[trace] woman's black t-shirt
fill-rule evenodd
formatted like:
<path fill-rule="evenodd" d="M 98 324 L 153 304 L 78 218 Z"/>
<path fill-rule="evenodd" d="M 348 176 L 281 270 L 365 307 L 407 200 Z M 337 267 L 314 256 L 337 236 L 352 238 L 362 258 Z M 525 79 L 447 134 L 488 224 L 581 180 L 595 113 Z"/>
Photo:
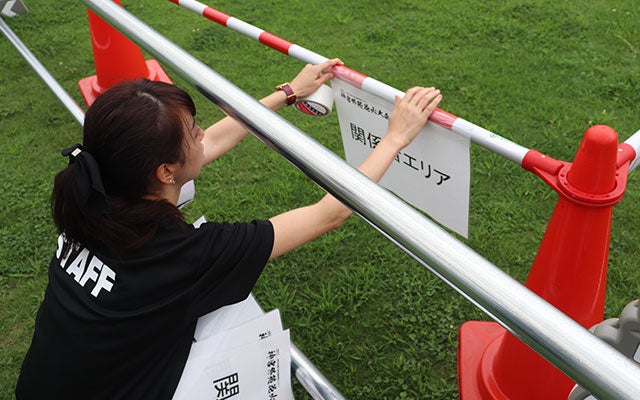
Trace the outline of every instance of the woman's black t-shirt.
<path fill-rule="evenodd" d="M 187 224 L 160 233 L 144 249 L 122 259 L 104 251 L 95 251 L 83 247 L 75 248 L 65 258 L 61 253 L 64 236 L 60 235 L 57 251 L 50 264 L 48 284 L 43 302 L 37 315 L 33 339 L 22 368 L 16 391 L 17 399 L 63 398 L 68 399 L 171 399 L 189 353 L 197 318 L 220 307 L 243 300 L 248 296 L 268 259 L 273 246 L 273 228 L 267 220 L 250 223 L 224 224 L 206 223 L 197 228 Z"/>

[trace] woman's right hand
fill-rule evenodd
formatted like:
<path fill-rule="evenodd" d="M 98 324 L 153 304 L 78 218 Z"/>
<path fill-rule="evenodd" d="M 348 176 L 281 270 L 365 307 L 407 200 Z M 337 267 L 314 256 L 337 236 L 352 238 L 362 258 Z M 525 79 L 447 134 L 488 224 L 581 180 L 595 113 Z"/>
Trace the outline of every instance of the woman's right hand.
<path fill-rule="evenodd" d="M 389 128 L 387 133 L 361 164 L 358 168 L 364 175 L 375 182 L 379 181 L 394 161 L 399 151 L 411 142 L 425 124 L 428 118 L 441 100 L 440 91 L 433 88 L 425 88 L 417 87 L 408 90 L 403 98 L 397 97 L 395 106 L 389 121 Z M 270 259 L 281 255 L 327 232 L 340 226 L 345 219 L 350 215 L 351 211 L 332 195 L 327 194 L 318 202 L 312 205 L 292 210 L 270 218 L 274 231 L 275 239 Z"/>
<path fill-rule="evenodd" d="M 415 87 L 408 90 L 403 98 L 396 96 L 396 103 L 389 120 L 387 135 L 391 139 L 395 140 L 403 148 L 413 141 L 441 100 L 442 96 L 439 90 L 432 87 L 427 88 L 421 87 Z"/>

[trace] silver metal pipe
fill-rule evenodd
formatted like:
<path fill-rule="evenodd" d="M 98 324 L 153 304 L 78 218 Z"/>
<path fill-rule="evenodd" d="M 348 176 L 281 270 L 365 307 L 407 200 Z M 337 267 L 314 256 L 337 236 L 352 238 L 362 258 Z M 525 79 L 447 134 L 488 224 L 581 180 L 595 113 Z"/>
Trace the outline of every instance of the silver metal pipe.
<path fill-rule="evenodd" d="M 290 345 L 291 371 L 305 389 L 314 400 L 346 400 L 343 396 L 329 381 L 308 359 L 297 347 L 292 341 Z M 260 304 L 258 304 L 263 314 L 264 310 Z"/>
<path fill-rule="evenodd" d="M 236 118 L 249 130 L 369 222 L 387 235 L 417 260 L 485 311 L 524 342 L 600 399 L 637 399 L 640 388 L 640 367 L 594 336 L 568 317 L 389 192 L 374 183 L 334 154 L 173 43 L 109 0 L 84 0 L 92 10 L 193 85 L 228 114 Z"/>
<path fill-rule="evenodd" d="M 0 30 L 9 40 L 42 79 L 50 88 L 59 99 L 67 108 L 76 120 L 82 125 L 84 121 L 84 112 L 78 105 L 58 83 L 47 70 L 15 34 L 1 17 L 0 20 Z"/>
<path fill-rule="evenodd" d="M 307 358 L 292 342 L 291 345 L 291 367 L 292 371 L 298 380 L 311 396 L 314 400 L 345 400 L 343 396 L 330 382 Z"/>

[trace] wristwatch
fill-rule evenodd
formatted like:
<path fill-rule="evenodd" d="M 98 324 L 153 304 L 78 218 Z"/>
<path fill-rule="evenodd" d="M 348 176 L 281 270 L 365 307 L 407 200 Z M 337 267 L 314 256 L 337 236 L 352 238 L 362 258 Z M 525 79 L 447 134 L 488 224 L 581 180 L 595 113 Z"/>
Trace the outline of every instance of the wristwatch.
<path fill-rule="evenodd" d="M 286 99 L 286 103 L 287 105 L 291 105 L 295 103 L 297 97 L 290 85 L 288 81 L 275 87 L 276 90 L 280 90 L 284 91 L 287 96 Z"/>

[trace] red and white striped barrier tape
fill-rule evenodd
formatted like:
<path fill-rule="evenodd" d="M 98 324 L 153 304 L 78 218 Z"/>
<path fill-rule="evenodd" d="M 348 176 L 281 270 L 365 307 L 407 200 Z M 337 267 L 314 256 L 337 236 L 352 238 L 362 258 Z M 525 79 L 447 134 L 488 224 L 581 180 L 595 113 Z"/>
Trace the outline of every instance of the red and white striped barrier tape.
<path fill-rule="evenodd" d="M 212 21 L 257 41 L 282 53 L 305 63 L 318 64 L 328 60 L 328 58 L 300 46 L 218 10 L 212 8 L 196 0 L 168 0 L 173 3 L 198 14 Z M 430 117 L 431 121 L 465 137 L 470 138 L 473 142 L 489 149 L 519 164 L 529 150 L 513 142 L 463 119 L 440 109 L 436 108 Z M 367 92 L 393 103 L 395 102 L 395 97 L 405 95 L 401 91 L 343 65 L 334 67 L 332 71 L 338 78 L 342 79 Z"/>

